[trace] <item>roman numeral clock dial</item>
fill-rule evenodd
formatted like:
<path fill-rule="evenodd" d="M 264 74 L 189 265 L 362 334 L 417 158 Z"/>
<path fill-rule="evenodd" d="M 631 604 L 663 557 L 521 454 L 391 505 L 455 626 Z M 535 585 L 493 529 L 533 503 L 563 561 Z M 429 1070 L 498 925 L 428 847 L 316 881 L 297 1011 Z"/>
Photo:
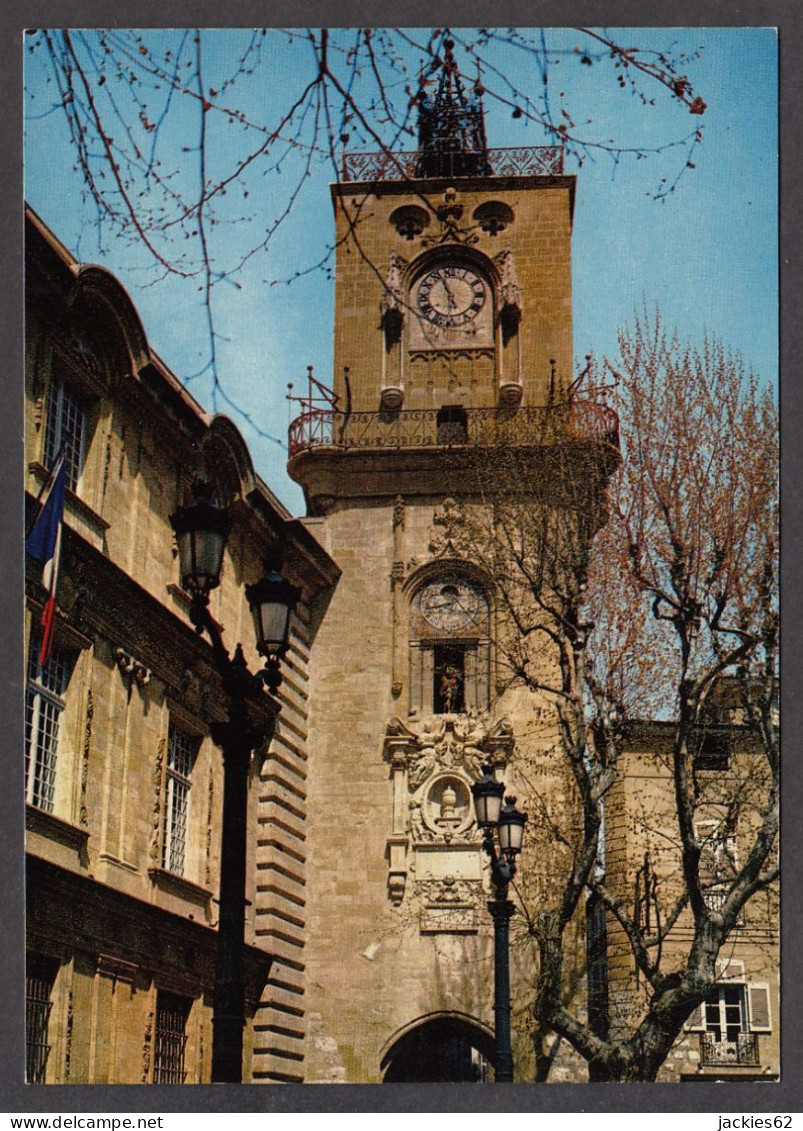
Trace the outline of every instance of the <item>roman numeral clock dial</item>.
<path fill-rule="evenodd" d="M 465 327 L 477 317 L 487 300 L 487 287 L 482 278 L 469 268 L 457 265 L 444 265 L 432 270 L 422 278 L 417 291 L 417 306 L 422 317 L 432 325 L 442 329 L 459 329 Z"/>

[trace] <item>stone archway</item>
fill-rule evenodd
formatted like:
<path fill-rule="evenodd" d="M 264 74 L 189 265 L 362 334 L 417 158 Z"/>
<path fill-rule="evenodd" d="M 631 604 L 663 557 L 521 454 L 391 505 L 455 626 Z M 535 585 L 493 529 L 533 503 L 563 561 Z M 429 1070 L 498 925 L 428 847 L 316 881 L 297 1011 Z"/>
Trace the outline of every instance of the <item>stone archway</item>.
<path fill-rule="evenodd" d="M 493 1071 L 493 1037 L 488 1029 L 467 1016 L 454 1013 L 441 1013 L 420 1020 L 407 1028 L 396 1038 L 382 1058 L 383 1083 L 470 1082 L 490 1082 Z"/>

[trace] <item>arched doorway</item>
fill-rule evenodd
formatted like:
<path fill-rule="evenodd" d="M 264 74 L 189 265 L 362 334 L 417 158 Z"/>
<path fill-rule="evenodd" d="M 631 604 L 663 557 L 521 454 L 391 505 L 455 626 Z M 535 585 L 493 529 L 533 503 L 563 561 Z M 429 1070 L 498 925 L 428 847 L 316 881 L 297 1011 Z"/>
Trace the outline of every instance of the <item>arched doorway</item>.
<path fill-rule="evenodd" d="M 382 1058 L 383 1083 L 444 1082 L 490 1082 L 493 1074 L 493 1037 L 489 1030 L 464 1015 L 444 1012 L 419 1021 L 409 1027 L 396 1039 Z"/>

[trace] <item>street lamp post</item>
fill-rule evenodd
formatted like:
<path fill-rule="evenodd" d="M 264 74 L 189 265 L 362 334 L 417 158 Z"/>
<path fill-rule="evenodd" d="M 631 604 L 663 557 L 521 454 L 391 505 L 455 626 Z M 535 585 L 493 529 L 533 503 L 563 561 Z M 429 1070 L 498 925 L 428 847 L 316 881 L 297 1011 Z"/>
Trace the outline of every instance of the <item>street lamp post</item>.
<path fill-rule="evenodd" d="M 224 780 L 222 813 L 218 935 L 213 1014 L 212 1080 L 216 1082 L 242 1082 L 242 1054 L 245 1019 L 245 981 L 244 956 L 248 780 L 251 752 L 269 737 L 270 727 L 253 721 L 249 706 L 263 699 L 263 686 L 275 693 L 281 682 L 279 666 L 288 645 L 290 615 L 301 593 L 272 568 L 257 583 L 245 587 L 254 620 L 258 652 L 266 658 L 265 668 L 255 674 L 249 671 L 240 643 L 231 657 L 223 642 L 221 629 L 209 611 L 209 593 L 219 585 L 223 554 L 232 522 L 227 512 L 212 503 L 206 485 L 197 485 L 193 502 L 179 509 L 170 517 L 178 548 L 182 588 L 191 594 L 190 618 L 199 635 L 209 635 L 215 668 L 220 676 L 227 703 L 227 719 L 211 724 L 211 737 L 222 750 Z M 272 700 L 273 719 L 279 706 Z"/>
<path fill-rule="evenodd" d="M 515 857 L 521 852 L 526 815 L 516 809 L 516 797 L 505 797 L 503 807 L 504 784 L 495 779 L 492 766 L 485 766 L 482 777 L 472 785 L 476 819 L 483 832 L 483 847 L 491 861 L 491 873 L 495 897 L 487 903 L 494 925 L 494 1010 L 495 1032 L 495 1083 L 513 1082 L 510 1018 L 509 923 L 515 909 L 508 897 L 509 885 L 516 872 Z"/>

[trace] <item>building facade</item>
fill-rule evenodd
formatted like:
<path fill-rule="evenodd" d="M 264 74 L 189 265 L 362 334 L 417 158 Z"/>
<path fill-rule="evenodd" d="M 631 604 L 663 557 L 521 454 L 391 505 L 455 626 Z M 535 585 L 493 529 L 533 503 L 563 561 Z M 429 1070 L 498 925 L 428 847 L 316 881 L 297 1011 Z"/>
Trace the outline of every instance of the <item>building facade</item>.
<path fill-rule="evenodd" d="M 235 521 L 211 612 L 258 668 L 244 587 L 280 547 L 287 577 L 302 589 L 277 703 L 265 698 L 271 740 L 254 757 L 249 790 L 246 1081 L 270 1083 L 485 1082 L 494 1076 L 492 884 L 470 790 L 487 766 L 531 815 L 520 870 L 524 907 L 536 908 L 564 872 L 578 811 L 571 769 L 558 750 L 553 707 L 529 687 L 554 683 L 558 653 L 518 649 L 515 599 L 503 594 L 500 507 L 515 496 L 552 543 L 552 564 L 584 551 L 605 519 L 605 488 L 619 461 L 617 418 L 608 406 L 575 395 L 572 356 L 571 237 L 576 178 L 564 174 L 560 149 L 493 150 L 487 146 L 478 92 L 466 92 L 448 64 L 433 95 L 421 102 L 421 139 L 416 154 L 351 154 L 332 193 L 336 230 L 334 391 L 311 380 L 289 435 L 289 473 L 304 489 L 309 516 L 295 521 L 255 473 L 240 433 L 226 417 L 208 417 L 151 350 L 127 294 L 105 270 L 76 263 L 33 213 L 28 214 L 26 436 L 28 497 L 32 505 L 59 450 L 66 444 L 69 478 L 55 651 L 44 667 L 36 660 L 44 592 L 39 565 L 27 562 L 26 799 L 28 890 L 28 1078 L 35 1082 L 192 1083 L 210 1080 L 220 841 L 221 762 L 209 730 L 225 713 L 225 698 L 207 646 L 190 626 L 169 519 L 197 479 L 209 480 Z M 661 1080 L 769 1078 L 779 1069 L 777 908 L 770 894 L 751 902 L 721 957 L 718 988 L 689 1022 L 662 1070 Z M 599 862 L 611 890 L 648 930 L 678 875 L 678 841 L 666 727 L 649 722 L 632 729 L 607 801 Z M 566 933 L 565 1001 L 602 1036 L 624 1034 L 647 1002 L 628 941 L 614 917 L 590 896 Z M 708 897 L 714 902 L 747 844 L 750 816 L 735 830 L 732 799 L 747 813 L 759 763 L 740 717 L 731 710 L 701 737 L 699 780 Z M 587 1064 L 553 1034 L 536 1032 L 533 1007 L 538 958 L 523 908 L 512 920 L 511 958 L 514 1079 L 574 1082 L 588 1079 Z M 665 964 L 686 953 L 692 930 L 685 912 L 665 940 Z"/>
<path fill-rule="evenodd" d="M 520 474 L 533 486 L 526 501 L 547 518 L 567 515 L 566 538 L 587 539 L 602 520 L 601 500 L 606 478 L 617 464 L 616 416 L 604 406 L 572 400 L 571 234 L 575 179 L 562 171 L 560 150 L 497 151 L 486 148 L 480 104 L 445 65 L 437 94 L 422 109 L 422 147 L 416 155 L 354 155 L 332 193 L 336 222 L 335 403 L 316 402 L 314 385 L 290 436 L 290 473 L 304 488 L 310 512 L 321 517 L 322 542 L 342 571 L 312 656 L 308 974 L 309 1041 L 308 1080 L 322 1081 L 486 1080 L 493 1076 L 493 956 L 489 869 L 472 809 L 471 788 L 487 764 L 526 807 L 529 780 L 560 805 L 573 794 L 568 766 L 553 756 L 554 736 L 535 728 L 532 696 L 511 670 L 511 652 L 496 645 L 510 625 L 498 597 L 490 535 L 495 501 L 515 488 Z M 515 1079 L 534 1079 L 532 1030 L 533 946 L 522 925 L 513 958 Z M 553 1079 L 582 1079 L 582 1064 L 565 1048 L 553 1066 Z M 536 837 L 530 837 L 521 872 L 542 869 Z M 557 657 L 546 649 L 535 659 L 546 683 Z M 575 1001 L 586 992 L 578 976 Z"/>
<path fill-rule="evenodd" d="M 479 93 L 464 90 L 447 52 L 437 91 L 420 102 L 420 148 L 415 154 L 351 154 L 332 193 L 336 224 L 335 369 L 331 396 L 312 380 L 290 433 L 290 474 L 303 486 L 310 514 L 319 517 L 321 540 L 342 571 L 311 660 L 309 890 L 307 1079 L 323 1083 L 493 1079 L 493 961 L 490 872 L 472 810 L 471 786 L 487 764 L 531 815 L 520 870 L 526 905 L 535 909 L 572 864 L 570 845 L 580 810 L 566 758 L 560 754 L 552 702 L 531 689 L 556 685 L 557 652 L 517 647 L 515 598 L 501 580 L 514 534 L 498 517 L 515 496 L 527 531 L 540 524 L 553 536 L 552 567 L 586 547 L 604 519 L 605 487 L 619 460 L 616 416 L 605 404 L 580 400 L 572 383 L 571 234 L 576 179 L 563 173 L 559 149 L 493 150 L 486 145 Z M 777 912 L 757 898 L 721 958 L 721 981 L 705 1008 L 694 1015 L 661 1073 L 664 1080 L 773 1076 L 778 1071 Z M 604 862 L 609 888 L 654 920 L 657 876 L 663 899 L 678 870 L 673 781 L 657 729 L 648 726 L 625 755 L 606 807 Z M 565 1001 L 602 1036 L 624 1034 L 647 1002 L 627 940 L 610 913 L 590 898 L 566 933 Z M 514 1079 L 559 1082 L 588 1080 L 588 1065 L 554 1034 L 537 1032 L 533 1017 L 537 958 L 523 911 L 513 921 L 511 941 Z M 733 786 L 734 766 L 758 762 L 740 737 L 728 773 L 709 772 L 712 860 L 722 819 L 722 799 Z M 689 951 L 690 921 L 682 915 L 665 944 L 665 964 Z M 516 678 L 525 656 L 530 678 Z"/>
<path fill-rule="evenodd" d="M 221 757 L 209 727 L 225 715 L 225 701 L 208 646 L 188 621 L 189 596 L 180 588 L 171 516 L 197 479 L 212 483 L 218 503 L 229 504 L 234 521 L 220 586 L 212 595 L 211 613 L 225 628 L 229 648 L 242 641 L 252 671 L 260 667 L 243 586 L 261 575 L 265 556 L 282 548 L 285 574 L 304 591 L 294 617 L 278 703 L 264 695 L 264 721 L 274 738 L 254 756 L 249 785 L 245 1080 L 303 1079 L 305 836 L 307 759 L 308 659 L 317 624 L 316 609 L 338 572 L 302 523 L 295 522 L 256 474 L 239 431 L 224 416 L 208 417 L 152 351 L 124 288 L 104 269 L 76 263 L 33 212 L 26 213 L 27 291 L 26 445 L 28 502 L 33 506 L 62 445 L 67 453 L 67 489 L 54 649 L 45 665 L 39 663 L 40 618 L 45 597 L 39 564 L 28 558 L 26 583 L 27 1079 L 35 1083 L 194 1083 L 210 1079 L 220 849 Z"/>
<path fill-rule="evenodd" d="M 718 986 L 703 1005 L 693 1012 L 659 1075 L 660 1081 L 765 1080 L 777 1078 L 780 1072 L 779 908 L 777 891 L 771 888 L 749 900 L 717 961 Z M 605 870 L 613 889 L 634 911 L 638 924 L 647 934 L 661 926 L 660 915 L 666 915 L 683 892 L 681 850 L 671 764 L 672 726 L 653 723 L 635 726 L 606 807 Z M 766 767 L 736 703 L 727 704 L 727 689 L 710 728 L 700 737 L 695 759 L 698 790 L 695 831 L 702 845 L 701 873 L 705 901 L 713 911 L 721 907 L 731 883 L 751 847 L 760 814 Z M 591 970 L 596 943 L 594 920 L 601 927 L 605 954 L 603 1021 L 611 1035 L 625 1031 L 645 1009 L 650 989 L 637 971 L 629 942 L 612 915 L 603 920 L 589 907 L 588 951 Z M 684 962 L 693 941 L 692 912 L 685 908 L 663 943 L 663 968 L 672 969 Z"/>

